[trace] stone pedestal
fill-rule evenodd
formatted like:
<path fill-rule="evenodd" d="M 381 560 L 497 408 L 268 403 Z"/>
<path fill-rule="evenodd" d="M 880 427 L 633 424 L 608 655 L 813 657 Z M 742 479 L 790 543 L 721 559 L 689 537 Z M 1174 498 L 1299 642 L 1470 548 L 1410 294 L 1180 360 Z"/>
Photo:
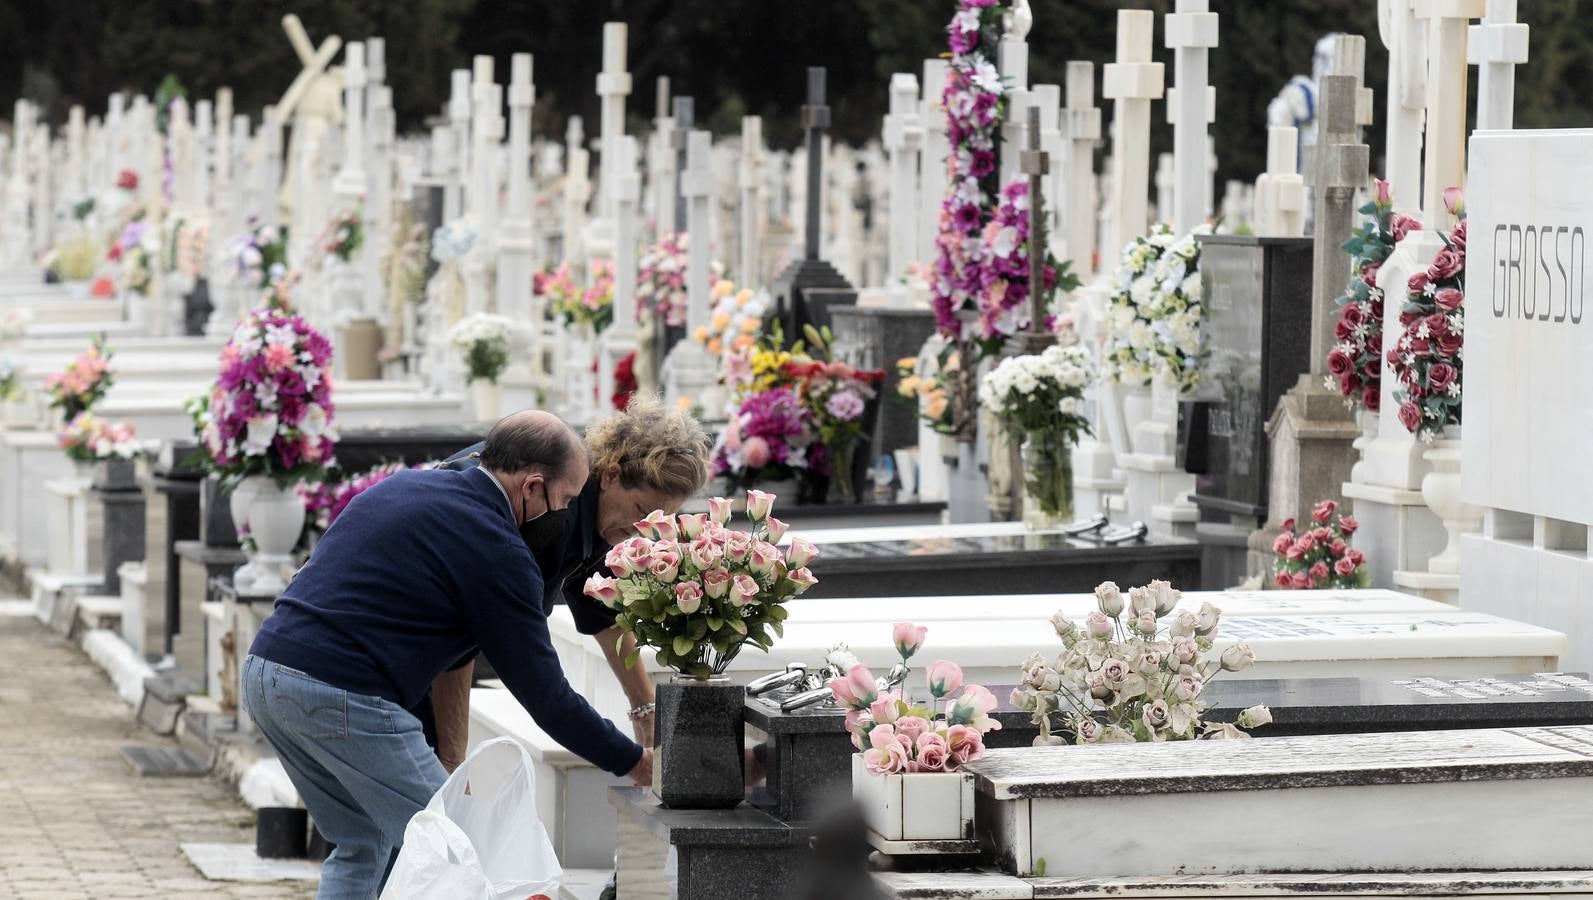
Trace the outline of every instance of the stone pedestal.
<path fill-rule="evenodd" d="M 1265 428 L 1270 441 L 1271 464 L 1268 485 L 1267 524 L 1251 535 L 1252 571 L 1263 571 L 1273 558 L 1271 543 L 1276 538 L 1283 520 L 1309 521 L 1313 504 L 1329 498 L 1343 504 L 1342 488 L 1356 460 L 1352 444 L 1361 435 L 1356 420 L 1339 395 L 1324 388 L 1307 374 L 1280 401 Z"/>
<path fill-rule="evenodd" d="M 781 323 L 788 340 L 802 336 L 802 325 L 815 323 L 815 313 L 810 307 L 810 291 L 816 289 L 852 290 L 852 286 L 840 272 L 828 262 L 820 259 L 801 259 L 792 263 L 771 282 L 770 289 L 775 298 L 775 318 Z"/>
<path fill-rule="evenodd" d="M 1350 505 L 1350 512 L 1360 525 L 1354 543 L 1367 553 L 1367 566 L 1371 587 L 1392 587 L 1396 584 L 1395 572 L 1424 568 L 1426 560 L 1443 549 L 1444 532 L 1441 524 L 1422 499 L 1420 491 L 1365 484 L 1352 480 L 1342 484 L 1342 493 Z"/>
<path fill-rule="evenodd" d="M 1133 451 L 1120 456 L 1118 462 L 1126 481 L 1125 494 L 1129 520 L 1145 522 L 1156 534 L 1192 539 L 1200 511 L 1188 500 L 1195 487 L 1195 480 L 1176 460 L 1178 400 L 1172 389 L 1158 383 L 1152 389 L 1150 415 L 1133 428 L 1131 436 Z"/>
<path fill-rule="evenodd" d="M 48 535 L 46 564 L 48 572 L 65 576 L 85 576 L 89 574 L 89 552 L 88 513 L 90 482 L 83 478 L 69 478 L 46 482 L 46 519 Z"/>
<path fill-rule="evenodd" d="M 146 534 L 146 503 L 143 491 L 135 486 L 129 489 L 96 488 L 92 493 L 104 505 L 103 550 L 104 594 L 121 595 L 119 568 L 125 563 L 143 561 L 145 556 Z"/>
<path fill-rule="evenodd" d="M 343 367 L 342 378 L 350 380 L 376 380 L 381 378 L 381 369 L 377 358 L 384 339 L 381 327 L 375 319 L 361 318 L 352 321 L 340 332 L 336 354 Z"/>

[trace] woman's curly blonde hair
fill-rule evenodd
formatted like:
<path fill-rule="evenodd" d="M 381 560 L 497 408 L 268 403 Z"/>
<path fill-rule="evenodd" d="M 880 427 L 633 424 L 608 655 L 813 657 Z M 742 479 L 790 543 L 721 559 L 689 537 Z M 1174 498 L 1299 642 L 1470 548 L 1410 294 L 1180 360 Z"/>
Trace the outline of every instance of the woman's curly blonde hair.
<path fill-rule="evenodd" d="M 588 428 L 585 434 L 593 478 L 600 478 L 610 465 L 617 465 L 621 484 L 626 488 L 654 490 L 669 497 L 689 498 L 701 489 L 708 479 L 711 445 L 710 438 L 697 420 L 685 411 L 668 407 L 658 395 L 636 394 L 627 408 Z"/>

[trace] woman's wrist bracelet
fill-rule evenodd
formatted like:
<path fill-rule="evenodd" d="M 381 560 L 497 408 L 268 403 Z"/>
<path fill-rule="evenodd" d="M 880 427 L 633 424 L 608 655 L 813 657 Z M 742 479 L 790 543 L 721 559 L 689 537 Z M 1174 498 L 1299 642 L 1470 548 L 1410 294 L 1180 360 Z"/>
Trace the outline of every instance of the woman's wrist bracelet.
<path fill-rule="evenodd" d="M 634 707 L 628 711 L 628 717 L 634 721 L 652 715 L 656 709 L 656 702 L 650 702 Z"/>

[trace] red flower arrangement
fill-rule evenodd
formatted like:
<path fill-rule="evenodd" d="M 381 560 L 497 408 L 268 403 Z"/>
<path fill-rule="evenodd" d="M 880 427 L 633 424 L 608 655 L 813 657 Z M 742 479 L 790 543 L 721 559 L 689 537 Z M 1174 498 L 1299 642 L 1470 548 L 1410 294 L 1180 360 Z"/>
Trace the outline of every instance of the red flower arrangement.
<path fill-rule="evenodd" d="M 1384 291 L 1376 285 L 1378 272 L 1398 242 L 1408 233 L 1422 226 L 1415 219 L 1393 212 L 1391 191 L 1388 181 L 1378 179 L 1374 198 L 1359 210 L 1367 219 L 1341 247 L 1352 256 L 1350 280 L 1339 300 L 1340 314 L 1334 330 L 1337 343 L 1326 359 L 1328 373 L 1325 378 L 1329 390 L 1339 390 L 1351 408 L 1363 408 L 1372 413 L 1379 412 L 1382 362 Z"/>
<path fill-rule="evenodd" d="M 1458 188 L 1449 188 L 1444 191 L 1445 206 L 1461 220 L 1444 239 L 1445 248 L 1439 251 L 1427 270 L 1414 273 L 1407 282 L 1408 294 L 1399 319 L 1405 329 L 1392 348 L 1388 350 L 1386 360 L 1399 383 L 1394 396 L 1399 403 L 1399 420 L 1409 431 L 1428 442 L 1441 435 L 1445 426 L 1461 423 L 1466 245 L 1465 207 Z"/>
<path fill-rule="evenodd" d="M 614 381 L 615 391 L 611 398 L 611 404 L 618 411 L 626 410 L 638 388 L 638 384 L 634 370 L 636 355 L 634 351 L 624 357 L 616 364 Z"/>
<path fill-rule="evenodd" d="M 1312 517 L 1314 524 L 1295 533 L 1295 519 L 1286 519 L 1282 524 L 1282 532 L 1275 540 L 1273 546 L 1277 559 L 1274 569 L 1274 585 L 1280 588 L 1296 590 L 1364 587 L 1367 580 L 1364 553 L 1348 545 L 1359 525 L 1353 517 L 1337 515 L 1337 501 L 1325 500 L 1314 505 Z"/>

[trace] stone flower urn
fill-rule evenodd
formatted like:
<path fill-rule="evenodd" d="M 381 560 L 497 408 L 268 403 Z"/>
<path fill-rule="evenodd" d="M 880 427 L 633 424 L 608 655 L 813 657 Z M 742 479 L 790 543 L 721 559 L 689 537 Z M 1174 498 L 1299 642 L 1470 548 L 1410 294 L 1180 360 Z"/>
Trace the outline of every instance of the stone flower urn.
<path fill-rule="evenodd" d="M 702 678 L 678 675 L 656 689 L 657 716 L 652 790 L 664 806 L 675 809 L 727 809 L 739 805 L 744 799 L 743 745 L 745 731 L 743 713 L 745 688 L 724 676 Z"/>

